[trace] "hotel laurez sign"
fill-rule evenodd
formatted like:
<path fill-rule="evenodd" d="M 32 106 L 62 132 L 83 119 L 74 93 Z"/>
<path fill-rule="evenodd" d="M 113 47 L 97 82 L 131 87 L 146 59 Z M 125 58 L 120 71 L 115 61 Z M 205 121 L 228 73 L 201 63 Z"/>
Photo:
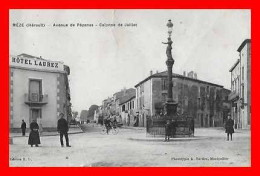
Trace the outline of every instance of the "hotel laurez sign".
<path fill-rule="evenodd" d="M 11 66 L 27 68 L 40 70 L 57 71 L 64 71 L 64 67 L 62 62 L 52 61 L 45 60 L 36 58 L 31 58 L 16 56 L 10 56 L 9 61 L 9 65 Z"/>

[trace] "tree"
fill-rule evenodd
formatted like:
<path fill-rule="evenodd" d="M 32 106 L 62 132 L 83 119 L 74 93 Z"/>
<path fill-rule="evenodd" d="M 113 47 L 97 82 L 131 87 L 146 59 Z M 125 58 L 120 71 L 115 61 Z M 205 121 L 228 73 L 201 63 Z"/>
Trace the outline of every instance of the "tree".
<path fill-rule="evenodd" d="M 83 121 L 87 121 L 88 113 L 88 111 L 86 110 L 82 110 L 80 116 L 80 120 Z"/>
<path fill-rule="evenodd" d="M 97 105 L 91 105 L 88 111 L 88 113 L 87 117 L 89 120 L 93 120 L 94 118 L 94 114 L 96 109 L 97 111 L 98 107 Z"/>
<path fill-rule="evenodd" d="M 76 119 L 78 115 L 78 112 L 76 111 L 72 111 L 72 115 L 73 119 Z"/>

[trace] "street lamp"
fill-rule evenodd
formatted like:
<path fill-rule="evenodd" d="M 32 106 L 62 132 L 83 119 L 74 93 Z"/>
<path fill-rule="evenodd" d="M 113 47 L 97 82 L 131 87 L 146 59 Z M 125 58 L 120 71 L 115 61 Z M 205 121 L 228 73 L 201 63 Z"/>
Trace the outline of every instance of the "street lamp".
<path fill-rule="evenodd" d="M 171 37 L 171 36 L 173 29 L 173 24 L 170 19 L 169 19 L 167 24 L 169 37 Z"/>
<path fill-rule="evenodd" d="M 165 106 L 165 110 L 167 115 L 172 117 L 172 116 L 176 114 L 177 108 L 177 103 L 174 102 L 172 96 L 172 86 L 173 88 L 172 79 L 172 67 L 174 63 L 174 60 L 172 56 L 172 43 L 171 36 L 173 28 L 173 24 L 170 19 L 168 22 L 166 26 L 168 27 L 168 33 L 169 35 L 167 39 L 168 39 L 168 42 L 162 42 L 163 44 L 167 44 L 166 52 L 167 58 L 166 62 L 168 74 L 168 83 L 167 100 Z"/>

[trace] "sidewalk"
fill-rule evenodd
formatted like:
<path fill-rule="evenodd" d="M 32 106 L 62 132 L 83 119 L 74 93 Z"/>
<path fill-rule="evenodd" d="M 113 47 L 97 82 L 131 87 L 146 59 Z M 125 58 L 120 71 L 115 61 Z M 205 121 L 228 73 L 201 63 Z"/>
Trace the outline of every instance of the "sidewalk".
<path fill-rule="evenodd" d="M 119 128 L 125 129 L 129 129 L 142 130 L 146 130 L 146 127 L 139 127 L 127 126 L 123 126 Z"/>
<path fill-rule="evenodd" d="M 190 141 L 211 140 L 212 138 L 219 139 L 224 139 L 225 141 L 226 135 L 225 130 L 222 128 L 195 128 L 195 132 L 194 136 L 188 137 L 175 137 L 170 139 L 170 141 L 175 142 L 180 141 L 178 142 L 185 141 Z M 144 127 L 122 127 L 126 129 L 131 129 L 144 130 L 143 132 L 139 131 L 141 132 L 134 135 L 136 136 L 130 136 L 127 138 L 128 140 L 137 141 L 149 141 L 154 142 L 163 141 L 165 137 L 164 135 L 151 135 L 145 132 L 146 128 Z M 250 137 L 251 135 L 251 131 L 249 130 L 235 130 L 234 138 L 241 137 Z"/>
<path fill-rule="evenodd" d="M 204 127 L 201 127 L 197 128 L 194 129 L 204 129 L 215 130 L 213 129 L 221 131 L 225 131 L 225 128 L 223 127 L 206 127 L 208 128 Z M 243 134 L 251 133 L 251 130 L 249 129 L 234 129 L 235 133 L 245 133 Z"/>
<path fill-rule="evenodd" d="M 81 129 L 81 128 L 77 126 L 78 127 L 70 127 L 68 133 L 69 134 L 75 134 L 84 133 Z M 56 131 L 51 131 L 53 132 L 43 132 L 39 135 L 42 137 L 47 136 L 56 136 L 60 134 Z M 12 137 L 16 138 L 17 137 L 25 137 L 20 134 L 22 133 L 9 133 L 9 136 Z M 26 133 L 26 137 L 30 136 L 29 135 L 29 133 Z"/>

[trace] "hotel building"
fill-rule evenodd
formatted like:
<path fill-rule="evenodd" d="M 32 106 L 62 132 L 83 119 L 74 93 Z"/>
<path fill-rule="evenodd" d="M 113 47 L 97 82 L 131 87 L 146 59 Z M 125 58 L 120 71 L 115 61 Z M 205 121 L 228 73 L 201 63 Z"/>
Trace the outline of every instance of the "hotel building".
<path fill-rule="evenodd" d="M 69 67 L 58 61 L 47 60 L 40 57 L 37 57 L 26 54 L 21 54 L 17 56 L 9 56 L 9 76 L 10 88 L 9 93 L 10 101 L 9 105 L 10 125 L 10 129 L 13 131 L 19 129 L 23 119 L 27 124 L 27 128 L 29 128 L 29 124 L 35 119 L 44 130 L 56 130 L 58 117 L 60 113 L 64 113 L 67 120 L 71 120 L 71 114 L 70 91 L 68 77 L 70 73 Z"/>

